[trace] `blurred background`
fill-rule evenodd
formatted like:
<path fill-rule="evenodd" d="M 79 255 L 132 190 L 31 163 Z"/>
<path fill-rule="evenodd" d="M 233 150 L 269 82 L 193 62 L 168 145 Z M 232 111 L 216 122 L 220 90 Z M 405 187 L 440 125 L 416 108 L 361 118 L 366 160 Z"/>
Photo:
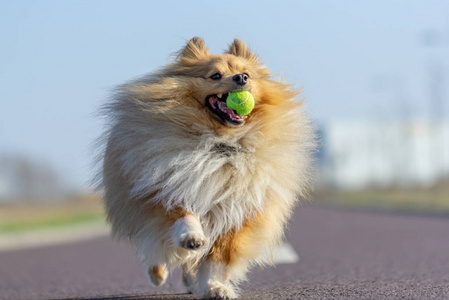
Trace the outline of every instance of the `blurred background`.
<path fill-rule="evenodd" d="M 449 2 L 445 1 L 328 1 L 227 1 L 218 3 L 210 1 L 56 1 L 1 1 L 0 26 L 0 235 L 16 235 L 22 232 L 103 221 L 101 205 L 89 182 L 93 175 L 94 140 L 102 134 L 103 120 L 96 114 L 114 86 L 152 71 L 168 62 L 172 53 L 178 51 L 193 36 L 203 37 L 212 53 L 221 53 L 234 38 L 242 39 L 257 52 L 276 77 L 282 76 L 300 88 L 320 137 L 320 150 L 317 154 L 317 190 L 314 195 L 317 205 L 334 205 L 355 208 L 440 213 L 449 214 Z"/>

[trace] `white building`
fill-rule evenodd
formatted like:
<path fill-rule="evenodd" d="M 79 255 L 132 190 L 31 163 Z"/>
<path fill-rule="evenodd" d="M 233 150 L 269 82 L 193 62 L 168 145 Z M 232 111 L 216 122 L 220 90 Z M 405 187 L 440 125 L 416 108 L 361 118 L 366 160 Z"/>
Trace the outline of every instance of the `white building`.
<path fill-rule="evenodd" d="M 331 123 L 322 128 L 323 151 L 322 156 L 321 174 L 323 183 L 333 187 L 347 189 L 358 189 L 370 187 L 385 188 L 396 186 L 428 186 L 449 178 L 449 122 L 385 122 L 381 123 L 348 121 Z"/>

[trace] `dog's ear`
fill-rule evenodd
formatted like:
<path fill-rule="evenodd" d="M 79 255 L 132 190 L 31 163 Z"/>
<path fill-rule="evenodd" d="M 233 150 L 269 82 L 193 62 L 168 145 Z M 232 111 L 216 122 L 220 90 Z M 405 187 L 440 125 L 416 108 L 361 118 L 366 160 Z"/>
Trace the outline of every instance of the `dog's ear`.
<path fill-rule="evenodd" d="M 234 39 L 233 43 L 229 46 L 229 50 L 226 53 L 241 57 L 251 60 L 257 60 L 257 55 L 249 50 L 247 46 L 243 41 L 236 39 Z"/>
<path fill-rule="evenodd" d="M 205 57 L 209 55 L 209 51 L 207 48 L 203 39 L 198 37 L 194 37 L 188 41 L 187 45 L 182 49 L 178 55 L 178 58 L 183 59 L 200 59 Z"/>

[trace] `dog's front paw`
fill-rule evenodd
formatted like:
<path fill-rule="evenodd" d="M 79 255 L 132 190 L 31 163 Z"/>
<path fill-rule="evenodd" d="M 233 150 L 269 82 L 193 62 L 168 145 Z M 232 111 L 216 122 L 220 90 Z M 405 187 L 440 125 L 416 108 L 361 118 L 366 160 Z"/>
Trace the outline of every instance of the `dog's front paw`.
<path fill-rule="evenodd" d="M 208 290 L 207 290 L 205 295 L 204 296 L 205 299 L 235 299 L 237 296 L 232 287 L 229 285 L 224 284 L 214 280 L 212 282 L 212 280 L 208 282 Z"/>
<path fill-rule="evenodd" d="M 202 233 L 198 232 L 187 232 L 189 233 L 182 234 L 180 237 L 179 246 L 190 250 L 196 250 L 202 247 L 206 244 L 207 241 L 205 237 Z"/>
<path fill-rule="evenodd" d="M 197 250 L 203 247 L 208 242 L 203 232 L 202 227 L 198 220 L 194 215 L 188 215 L 176 221 L 174 225 L 174 234 L 176 246 L 189 250 Z"/>

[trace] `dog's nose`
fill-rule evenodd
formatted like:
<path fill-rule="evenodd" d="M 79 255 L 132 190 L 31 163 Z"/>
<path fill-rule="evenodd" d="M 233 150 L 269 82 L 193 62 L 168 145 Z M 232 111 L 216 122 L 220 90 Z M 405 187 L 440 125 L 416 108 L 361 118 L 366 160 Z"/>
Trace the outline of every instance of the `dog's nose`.
<path fill-rule="evenodd" d="M 243 73 L 244 74 L 237 74 L 232 77 L 232 80 L 239 85 L 244 86 L 248 81 L 249 76 L 247 74 Z"/>

